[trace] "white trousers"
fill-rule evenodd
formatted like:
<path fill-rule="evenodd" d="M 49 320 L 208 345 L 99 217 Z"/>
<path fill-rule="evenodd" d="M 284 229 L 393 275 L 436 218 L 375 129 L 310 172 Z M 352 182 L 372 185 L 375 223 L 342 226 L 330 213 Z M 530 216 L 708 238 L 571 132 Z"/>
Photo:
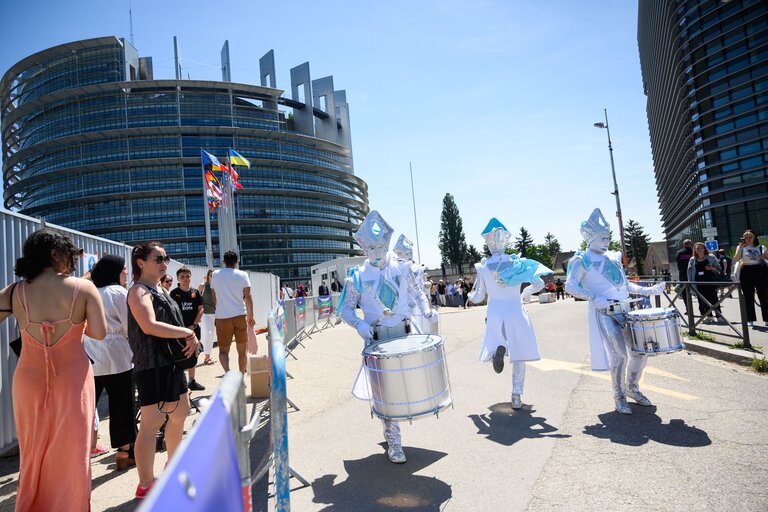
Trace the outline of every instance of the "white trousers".
<path fill-rule="evenodd" d="M 203 347 L 203 353 L 208 356 L 210 356 L 215 339 L 215 314 L 203 314 L 200 325 L 201 331 L 201 337 L 200 341 Z"/>

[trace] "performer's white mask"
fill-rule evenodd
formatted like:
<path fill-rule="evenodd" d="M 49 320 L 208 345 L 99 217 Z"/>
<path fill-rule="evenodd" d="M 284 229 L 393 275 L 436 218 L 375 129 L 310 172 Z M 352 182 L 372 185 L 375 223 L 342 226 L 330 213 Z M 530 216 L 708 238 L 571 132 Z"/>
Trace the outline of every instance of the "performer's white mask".
<path fill-rule="evenodd" d="M 399 257 L 397 258 L 407 261 L 413 261 L 413 245 L 411 241 L 405 237 L 405 235 L 401 234 L 396 243 L 392 251 Z"/>
<path fill-rule="evenodd" d="M 370 264 L 379 268 L 383 267 L 387 260 L 387 254 L 393 229 L 381 216 L 376 210 L 372 210 L 366 217 L 358 230 L 353 235 L 355 240 L 365 252 Z"/>
<path fill-rule="evenodd" d="M 383 267 L 387 260 L 386 255 L 387 257 L 388 246 L 381 244 L 376 244 L 365 247 L 366 255 L 370 264 L 375 267 L 379 268 Z"/>
<path fill-rule="evenodd" d="M 481 235 L 484 239 L 489 251 L 493 254 L 502 254 L 507 248 L 511 235 L 504 225 L 495 218 L 492 218 Z"/>
<path fill-rule="evenodd" d="M 592 213 L 587 221 L 581 222 L 580 232 L 589 249 L 599 253 L 604 253 L 609 248 L 610 240 L 610 227 L 598 207 Z"/>

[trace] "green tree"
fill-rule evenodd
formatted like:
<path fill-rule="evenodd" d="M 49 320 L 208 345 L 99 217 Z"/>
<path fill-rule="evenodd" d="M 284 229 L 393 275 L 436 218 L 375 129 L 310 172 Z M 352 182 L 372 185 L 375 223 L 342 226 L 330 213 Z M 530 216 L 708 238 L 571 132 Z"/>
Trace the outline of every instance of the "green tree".
<path fill-rule="evenodd" d="M 453 197 L 450 193 L 446 193 L 443 202 L 443 207 L 441 215 L 441 226 L 439 234 L 439 248 L 441 253 L 442 261 L 446 263 L 458 265 L 459 274 L 463 274 L 462 265 L 465 261 L 465 259 L 468 249 L 463 229 L 463 225 L 458 208 Z"/>
<path fill-rule="evenodd" d="M 530 246 L 527 250 L 527 258 L 535 260 L 551 269 L 552 267 L 552 258 L 548 244 L 538 244 Z"/>
<path fill-rule="evenodd" d="M 638 275 L 644 275 L 643 261 L 646 257 L 650 240 L 650 236 L 645 233 L 642 225 L 630 219 L 625 228 L 625 253 L 630 261 L 634 259 Z"/>
<path fill-rule="evenodd" d="M 488 258 L 492 255 L 487 245 L 488 244 L 483 244 L 482 253 L 483 256 L 487 258 Z"/>
<path fill-rule="evenodd" d="M 527 249 L 533 245 L 534 241 L 527 229 L 521 226 L 519 236 L 515 240 L 514 248 L 518 251 L 521 257 L 527 257 Z"/>
<path fill-rule="evenodd" d="M 466 263 L 471 265 L 475 263 L 480 262 L 482 258 L 482 256 L 473 245 L 469 244 L 465 260 Z"/>
<path fill-rule="evenodd" d="M 550 256 L 554 258 L 557 253 L 561 251 L 561 247 L 559 242 L 554 235 L 547 231 L 547 235 L 543 238 L 545 239 L 545 244 L 548 248 Z"/>

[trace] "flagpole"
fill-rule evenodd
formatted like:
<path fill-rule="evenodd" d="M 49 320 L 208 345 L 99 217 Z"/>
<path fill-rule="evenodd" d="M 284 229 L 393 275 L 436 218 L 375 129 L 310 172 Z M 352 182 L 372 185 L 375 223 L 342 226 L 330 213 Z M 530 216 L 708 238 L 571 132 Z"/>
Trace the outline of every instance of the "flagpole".
<path fill-rule="evenodd" d="M 411 183 L 414 215 L 414 219 L 415 225 L 416 236 L 417 254 L 419 259 L 419 263 L 421 263 L 419 238 L 418 229 L 416 210 L 415 196 L 413 180 L 412 165 L 409 161 L 410 175 Z"/>
<path fill-rule="evenodd" d="M 208 189 L 202 155 L 203 150 L 201 146 L 201 165 L 203 189 L 205 230 L 206 236 L 206 255 L 205 253 L 207 268 L 213 268 L 213 262 L 212 241 L 210 219 L 210 212 L 208 202 Z"/>

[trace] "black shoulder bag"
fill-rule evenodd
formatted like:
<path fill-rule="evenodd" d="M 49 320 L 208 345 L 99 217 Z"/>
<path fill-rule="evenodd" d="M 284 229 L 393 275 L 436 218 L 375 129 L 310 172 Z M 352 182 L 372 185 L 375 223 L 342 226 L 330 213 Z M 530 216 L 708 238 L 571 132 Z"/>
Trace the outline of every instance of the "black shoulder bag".
<path fill-rule="evenodd" d="M 166 358 L 172 365 L 185 370 L 193 368 L 197 365 L 198 357 L 197 353 L 189 357 L 185 355 L 183 351 L 186 346 L 186 339 L 176 338 L 161 338 L 152 336 L 153 341 L 157 342 L 159 348 Z M 181 314 L 176 315 L 173 307 L 170 303 L 170 298 L 161 299 L 158 291 L 146 286 L 160 306 L 168 313 L 170 317 L 175 319 L 179 322 L 178 326 L 182 326 L 180 320 Z"/>
<path fill-rule="evenodd" d="M 17 338 L 9 342 L 9 345 L 11 349 L 18 358 L 20 358 L 21 351 L 22 347 L 22 342 L 17 321 Z M 19 282 L 14 282 L 11 288 L 10 295 L 10 308 L 6 309 L 0 310 L 0 312 L 7 312 L 12 313 L 13 297 L 14 291 Z"/>

